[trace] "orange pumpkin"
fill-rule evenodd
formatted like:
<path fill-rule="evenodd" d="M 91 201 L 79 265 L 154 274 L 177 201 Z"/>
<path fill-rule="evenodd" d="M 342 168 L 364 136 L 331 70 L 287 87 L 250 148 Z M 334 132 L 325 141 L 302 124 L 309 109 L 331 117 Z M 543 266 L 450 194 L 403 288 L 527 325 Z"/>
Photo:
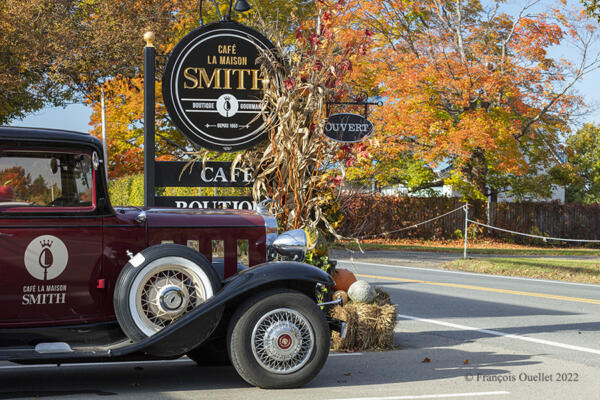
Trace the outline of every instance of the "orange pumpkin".
<path fill-rule="evenodd" d="M 346 269 L 340 268 L 336 268 L 335 272 L 331 275 L 335 282 L 333 289 L 335 291 L 340 290 L 347 291 L 352 283 L 356 282 L 357 280 L 354 274 L 350 271 Z"/>

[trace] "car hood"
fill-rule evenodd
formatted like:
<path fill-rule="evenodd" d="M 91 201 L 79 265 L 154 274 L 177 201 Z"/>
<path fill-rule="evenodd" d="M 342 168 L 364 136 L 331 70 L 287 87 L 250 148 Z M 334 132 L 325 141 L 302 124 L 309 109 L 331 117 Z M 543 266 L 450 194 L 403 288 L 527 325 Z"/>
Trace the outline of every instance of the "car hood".
<path fill-rule="evenodd" d="M 264 216 L 254 211 L 244 210 L 236 210 L 228 209 L 224 210 L 212 209 L 186 209 L 164 208 L 144 208 L 147 218 L 147 227 L 259 227 L 265 227 L 265 220 Z"/>

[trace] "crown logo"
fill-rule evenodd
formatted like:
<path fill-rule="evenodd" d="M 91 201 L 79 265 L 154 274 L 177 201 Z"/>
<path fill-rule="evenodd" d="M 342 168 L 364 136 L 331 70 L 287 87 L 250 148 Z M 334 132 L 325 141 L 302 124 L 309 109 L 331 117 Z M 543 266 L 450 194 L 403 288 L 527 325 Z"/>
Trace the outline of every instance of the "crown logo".
<path fill-rule="evenodd" d="M 232 98 L 229 96 L 225 96 L 224 99 L 226 101 L 228 101 Z"/>
<path fill-rule="evenodd" d="M 52 240 L 43 240 L 39 242 L 41 243 L 42 248 L 50 248 L 52 246 L 53 242 Z"/>

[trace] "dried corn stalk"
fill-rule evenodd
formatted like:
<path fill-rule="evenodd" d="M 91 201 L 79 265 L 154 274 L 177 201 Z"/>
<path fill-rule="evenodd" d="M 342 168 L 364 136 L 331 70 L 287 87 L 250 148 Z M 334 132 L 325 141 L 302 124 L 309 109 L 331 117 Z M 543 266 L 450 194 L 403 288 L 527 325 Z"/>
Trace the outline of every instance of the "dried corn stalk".
<path fill-rule="evenodd" d="M 326 11 L 320 10 L 315 22 L 311 28 L 298 28 L 293 45 L 286 44 L 286 33 L 270 29 L 276 46 L 275 52 L 280 58 L 264 52 L 260 59 L 263 76 L 267 77 L 263 102 L 263 114 L 268 130 L 268 141 L 265 146 L 245 154 L 241 162 L 255 169 L 254 199 L 259 199 L 267 197 L 273 199 L 273 207 L 279 218 L 283 230 L 306 227 L 314 228 L 321 224 L 335 234 L 321 208 L 328 202 L 327 195 L 330 185 L 328 174 L 336 162 L 334 157 L 340 146 L 322 134 L 326 117 L 326 103 L 350 91 L 350 84 L 344 80 L 351 69 L 352 62 L 365 38 L 359 40 L 343 39 L 338 36 L 343 28 L 333 29 L 332 22 L 337 15 L 340 24 L 344 10 L 340 7 Z"/>
<path fill-rule="evenodd" d="M 326 103 L 351 91 L 350 86 L 344 79 L 351 69 L 352 60 L 361 50 L 364 54 L 364 42 L 369 39 L 357 32 L 356 36 L 349 35 L 342 21 L 347 12 L 342 5 L 328 6 L 326 11 L 318 5 L 318 15 L 311 21 L 298 22 L 295 39 L 290 43 L 290 32 L 284 32 L 259 19 L 257 29 L 268 32 L 275 46 L 273 53 L 264 52 L 259 59 L 263 76 L 264 97 L 262 104 L 262 114 L 268 133 L 268 140 L 254 149 L 244 153 L 234 161 L 234 168 L 238 163 L 254 169 L 253 196 L 257 202 L 268 197 L 273 200 L 272 211 L 277 214 L 282 230 L 306 227 L 314 228 L 320 224 L 335 234 L 321 209 L 326 204 L 330 181 L 327 174 L 335 164 L 335 155 L 340 146 L 322 135 L 326 114 Z M 196 157 L 201 158 L 204 153 L 199 153 Z"/>

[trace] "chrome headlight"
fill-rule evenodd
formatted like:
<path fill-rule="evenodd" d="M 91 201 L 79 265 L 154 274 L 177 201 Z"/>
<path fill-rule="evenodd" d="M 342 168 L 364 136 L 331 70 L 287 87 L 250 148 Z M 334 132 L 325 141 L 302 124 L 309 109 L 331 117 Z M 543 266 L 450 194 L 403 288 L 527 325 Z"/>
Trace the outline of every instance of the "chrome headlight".
<path fill-rule="evenodd" d="M 265 222 L 266 236 L 266 257 L 267 261 L 271 261 L 275 259 L 276 255 L 275 251 L 273 247 L 273 243 L 277 237 L 278 229 L 277 219 L 273 216 L 262 215 Z"/>
<path fill-rule="evenodd" d="M 306 232 L 302 229 L 297 229 L 295 230 L 287 231 L 278 236 L 273 242 L 272 246 L 278 254 L 287 259 L 297 261 L 303 261 L 307 250 L 307 244 L 308 242 Z"/>

